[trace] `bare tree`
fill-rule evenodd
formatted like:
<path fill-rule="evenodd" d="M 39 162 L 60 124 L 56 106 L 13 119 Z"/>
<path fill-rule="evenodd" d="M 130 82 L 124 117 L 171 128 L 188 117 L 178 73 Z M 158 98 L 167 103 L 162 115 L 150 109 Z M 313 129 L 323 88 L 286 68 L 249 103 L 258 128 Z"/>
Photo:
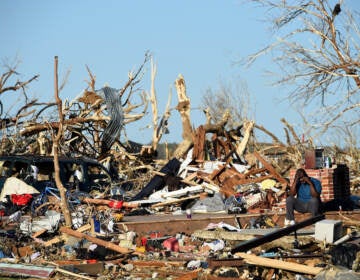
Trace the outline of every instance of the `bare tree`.
<path fill-rule="evenodd" d="M 288 96 L 291 103 L 296 102 L 298 108 L 302 107 L 305 111 L 301 112 L 313 127 L 320 128 L 321 133 L 327 131 L 335 125 L 340 123 L 349 127 L 359 124 L 360 120 L 360 102 L 359 95 L 360 79 L 359 72 L 360 68 L 359 53 L 360 45 L 358 44 L 360 32 L 355 12 L 351 13 L 342 2 L 326 0 L 297 1 L 253 0 L 267 9 L 276 35 L 279 36 L 275 42 L 249 57 L 248 65 L 255 61 L 258 57 L 271 51 L 274 56 L 274 61 L 280 68 L 280 79 L 274 83 L 278 85 L 294 86 Z M 317 106 L 315 110 L 311 106 L 311 112 L 309 104 Z"/>
<path fill-rule="evenodd" d="M 81 95 L 70 102 L 66 101 L 61 105 L 62 125 L 55 116 L 58 102 L 46 103 L 41 103 L 36 100 L 30 100 L 25 93 L 25 104 L 18 109 L 16 114 L 5 118 L 1 115 L 1 131 L 5 137 L 1 147 L 1 152 L 12 152 L 23 153 L 27 152 L 36 153 L 37 150 L 25 151 L 26 147 L 37 146 L 38 135 L 49 139 L 53 130 L 59 130 L 63 125 L 64 133 L 58 144 L 62 147 L 61 152 L 74 155 L 79 155 L 83 154 L 98 157 L 103 151 L 102 143 L 104 142 L 105 129 L 110 127 L 109 132 L 111 138 L 109 142 L 111 147 L 112 140 L 121 138 L 117 129 L 142 118 L 147 111 L 148 101 L 145 93 L 135 94 L 139 92 L 137 86 L 143 77 L 144 67 L 151 56 L 146 52 L 144 61 L 136 71 L 129 72 L 127 81 L 121 89 L 115 89 L 107 87 L 96 90 L 95 86 L 96 78 L 87 67 L 90 78 L 87 87 Z M 10 77 L 16 74 L 16 66 L 4 72 L 0 79 L 0 98 L 3 93 L 22 89 L 37 77 L 37 75 L 27 81 L 10 84 Z M 116 98 L 116 102 L 111 103 L 104 93 L 105 88 L 117 92 L 106 95 Z M 65 80 L 58 88 L 58 93 L 65 86 Z M 120 115 L 121 121 L 114 119 Z M 12 131 L 8 131 L 9 127 L 13 127 Z M 15 139 L 10 143 L 8 139 Z M 109 103 L 113 108 L 108 108 Z M 116 130 L 112 128 L 116 125 Z"/>
<path fill-rule="evenodd" d="M 19 74 L 17 70 L 20 62 L 19 61 L 11 65 L 4 63 L 2 64 L 3 71 L 0 77 L 0 113 L 1 129 L 12 127 L 21 121 L 21 119 L 26 117 L 34 112 L 32 109 L 33 106 L 40 105 L 36 99 L 30 99 L 26 91 L 28 85 L 39 77 L 39 75 L 35 75 L 29 79 L 24 81 L 18 79 Z M 3 103 L 3 97 L 5 94 L 12 95 L 16 95 L 10 100 L 14 100 L 14 104 L 9 104 L 9 102 Z M 16 107 L 17 111 L 14 115 L 9 112 L 16 103 L 21 105 L 20 100 L 23 101 L 24 105 L 20 107 Z"/>
<path fill-rule="evenodd" d="M 220 82 L 219 88 L 214 90 L 210 88 L 206 91 L 202 98 L 202 106 L 204 106 L 204 112 L 207 117 L 207 123 L 212 122 L 216 123 L 219 122 L 226 111 L 229 111 L 230 115 L 232 116 L 227 125 L 231 128 L 234 128 L 238 126 L 246 119 L 250 119 L 251 107 L 250 100 L 250 96 L 245 82 L 240 81 L 234 84 Z"/>

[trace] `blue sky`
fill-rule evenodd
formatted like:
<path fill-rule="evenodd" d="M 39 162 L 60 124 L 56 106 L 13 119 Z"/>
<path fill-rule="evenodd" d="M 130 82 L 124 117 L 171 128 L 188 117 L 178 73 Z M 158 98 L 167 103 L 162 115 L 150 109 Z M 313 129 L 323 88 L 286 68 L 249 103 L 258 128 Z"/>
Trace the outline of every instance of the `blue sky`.
<path fill-rule="evenodd" d="M 263 11 L 237 0 L 223 1 L 206 0 L 164 1 L 124 1 L 64 0 L 60 1 L 44 0 L 33 1 L 21 0 L 0 0 L 0 31 L 2 38 L 0 46 L 0 59 L 10 61 L 21 60 L 18 70 L 24 80 L 36 74 L 40 74 L 39 80 L 32 83 L 28 92 L 43 101 L 53 101 L 53 82 L 54 56 L 59 56 L 59 76 L 61 81 L 67 71 L 71 71 L 68 81 L 60 97 L 71 100 L 85 89 L 88 77 L 86 64 L 96 76 L 97 89 L 106 83 L 115 88 L 121 88 L 127 80 L 128 72 L 137 68 L 143 62 L 145 51 L 150 51 L 157 66 L 157 74 L 155 85 L 159 102 L 159 112 L 163 113 L 170 87 L 173 92 L 172 107 L 176 106 L 177 100 L 174 82 L 180 72 L 185 78 L 188 95 L 191 100 L 191 117 L 195 127 L 204 123 L 205 119 L 200 110 L 196 110 L 201 104 L 201 99 L 207 88 L 217 89 L 222 81 L 234 85 L 240 81 L 246 81 L 250 96 L 253 115 L 256 122 L 271 131 L 281 139 L 285 136 L 280 118 L 284 117 L 296 127 L 300 121 L 296 112 L 289 107 L 286 102 L 279 102 L 281 91 L 269 85 L 272 81 L 263 74 L 264 70 L 272 68 L 271 58 L 262 58 L 249 69 L 244 68 L 234 62 L 260 49 L 270 42 L 272 35 L 263 21 L 264 17 Z M 148 116 L 139 124 L 126 126 L 127 135 L 131 140 L 146 143 L 151 141 L 152 131 L 144 128 L 151 122 Z M 170 133 L 162 139 L 171 142 L 181 140 L 181 125 L 178 111 L 173 111 L 169 124 Z M 150 64 L 148 64 L 141 88 L 149 92 L 150 88 Z M 4 104 L 11 104 L 14 98 L 11 92 L 1 97 Z"/>

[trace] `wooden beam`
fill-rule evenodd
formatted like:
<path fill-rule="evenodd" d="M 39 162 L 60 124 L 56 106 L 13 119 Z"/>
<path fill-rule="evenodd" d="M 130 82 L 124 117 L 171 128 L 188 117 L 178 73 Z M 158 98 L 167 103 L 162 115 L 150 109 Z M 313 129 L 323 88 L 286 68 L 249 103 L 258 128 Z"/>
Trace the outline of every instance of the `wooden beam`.
<path fill-rule="evenodd" d="M 200 198 L 200 197 L 199 193 L 198 195 L 194 195 L 177 199 L 170 199 L 166 201 L 157 203 L 152 205 L 151 208 L 153 208 L 165 206 L 170 204 L 174 204 L 185 201 L 187 200 Z"/>
<path fill-rule="evenodd" d="M 288 183 L 288 181 L 279 174 L 273 166 L 269 163 L 262 157 L 261 157 L 259 153 L 255 151 L 253 154 L 255 154 L 254 155 L 274 177 L 278 181 L 282 184 L 287 185 Z"/>
<path fill-rule="evenodd" d="M 90 236 L 86 234 L 79 232 L 73 230 L 67 227 L 60 227 L 60 232 L 76 237 L 80 239 L 85 239 L 93 243 L 104 247 L 117 252 L 123 254 L 131 253 L 133 251 L 129 249 L 121 247 L 111 242 L 108 242 L 98 238 Z"/>
<path fill-rule="evenodd" d="M 199 279 L 198 277 L 202 270 L 203 269 L 199 268 L 197 269 L 196 269 L 190 272 L 188 272 L 183 275 L 174 279 L 178 280 L 188 280 Z"/>
<path fill-rule="evenodd" d="M 65 274 L 78 278 L 90 280 L 94 280 L 95 278 L 88 277 L 83 275 L 74 273 L 67 270 L 63 269 L 57 267 L 56 270 L 56 271 L 60 273 Z"/>
<path fill-rule="evenodd" d="M 297 230 L 298 229 L 311 225 L 318 221 L 322 220 L 326 217 L 323 213 L 322 215 L 315 216 L 296 224 L 295 225 L 283 228 L 265 235 L 263 237 L 251 239 L 251 240 L 241 243 L 236 247 L 231 250 L 231 253 L 236 253 L 241 251 L 245 252 L 253 248 L 261 245 L 265 243 L 270 242 L 274 240 L 289 234 Z"/>
<path fill-rule="evenodd" d="M 262 257 L 257 256 L 253 254 L 241 253 L 236 253 L 236 256 L 243 258 L 247 263 L 262 266 L 281 269 L 300 273 L 312 275 L 316 275 L 320 273 L 323 269 L 323 268 L 316 267 L 312 267 L 305 265 L 292 262 L 287 262 L 275 259 L 273 259 Z"/>

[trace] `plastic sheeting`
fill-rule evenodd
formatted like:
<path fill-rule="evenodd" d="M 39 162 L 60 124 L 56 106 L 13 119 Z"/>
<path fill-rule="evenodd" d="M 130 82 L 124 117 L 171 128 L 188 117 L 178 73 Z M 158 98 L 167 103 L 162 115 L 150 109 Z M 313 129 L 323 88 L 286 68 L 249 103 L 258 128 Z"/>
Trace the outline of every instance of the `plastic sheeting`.
<path fill-rule="evenodd" d="M 23 181 L 15 177 L 8 177 L 5 182 L 2 190 L 0 196 L 0 201 L 6 202 L 6 197 L 7 195 L 16 194 L 18 195 L 23 194 L 38 194 L 39 192 L 33 187 L 27 184 Z"/>

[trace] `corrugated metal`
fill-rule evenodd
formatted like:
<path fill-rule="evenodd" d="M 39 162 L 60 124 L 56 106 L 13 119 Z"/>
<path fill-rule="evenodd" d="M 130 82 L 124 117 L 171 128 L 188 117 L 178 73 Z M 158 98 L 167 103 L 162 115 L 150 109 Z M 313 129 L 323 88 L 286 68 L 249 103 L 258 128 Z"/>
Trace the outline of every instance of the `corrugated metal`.
<path fill-rule="evenodd" d="M 44 266 L 26 265 L 20 264 L 4 263 L 0 263 L 0 275 L 6 275 L 4 276 L 14 275 L 21 276 L 34 277 L 43 278 L 45 279 L 49 277 L 54 273 L 55 269 L 55 267 Z"/>

